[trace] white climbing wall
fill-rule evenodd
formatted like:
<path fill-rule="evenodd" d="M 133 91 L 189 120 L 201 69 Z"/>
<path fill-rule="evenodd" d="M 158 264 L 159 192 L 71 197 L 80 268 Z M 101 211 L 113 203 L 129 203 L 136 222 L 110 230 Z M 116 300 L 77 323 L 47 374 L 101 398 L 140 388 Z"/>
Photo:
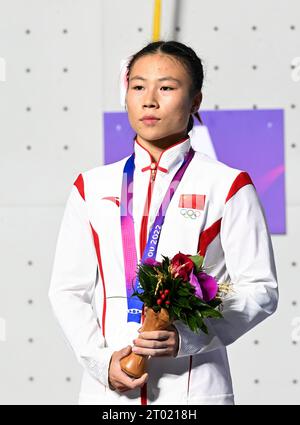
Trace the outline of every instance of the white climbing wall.
<path fill-rule="evenodd" d="M 0 404 L 76 404 L 81 378 L 81 370 L 54 320 L 47 296 L 57 234 L 68 192 L 75 178 L 80 172 L 103 163 L 103 132 L 102 113 L 108 111 L 121 111 L 119 79 L 121 61 L 151 41 L 153 0 L 0 0 L 0 266 Z M 237 404 L 300 404 L 300 289 L 299 282 L 300 152 L 300 4 L 299 0 L 255 0 L 249 1 L 223 0 L 162 0 L 163 5 L 161 38 L 181 41 L 191 46 L 203 60 L 205 71 L 202 110 L 222 109 L 280 108 L 285 110 L 285 147 L 287 234 L 273 237 L 280 289 L 280 300 L 277 312 L 228 348 Z"/>

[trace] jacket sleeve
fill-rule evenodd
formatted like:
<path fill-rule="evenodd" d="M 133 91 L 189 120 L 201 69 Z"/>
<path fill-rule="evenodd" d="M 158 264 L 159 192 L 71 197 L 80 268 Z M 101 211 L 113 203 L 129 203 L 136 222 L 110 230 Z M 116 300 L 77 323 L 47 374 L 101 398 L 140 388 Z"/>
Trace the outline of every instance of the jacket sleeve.
<path fill-rule="evenodd" d="M 62 330 L 68 346 L 72 349 L 78 361 L 90 374 L 104 385 L 108 386 L 108 369 L 112 350 L 105 346 L 105 340 L 99 323 L 92 307 L 92 300 L 95 286 L 97 267 L 97 258 L 93 242 L 93 236 L 87 213 L 85 202 L 74 183 L 67 201 L 58 236 L 49 290 L 48 295 L 54 315 Z"/>
<path fill-rule="evenodd" d="M 220 240 L 224 252 L 225 264 L 231 280 L 233 291 L 226 295 L 223 302 L 223 318 L 215 319 L 205 319 L 208 329 L 208 335 L 203 332 L 195 333 L 180 321 L 175 321 L 174 324 L 178 331 L 179 337 L 179 349 L 176 357 L 180 357 L 207 352 L 230 344 L 269 316 L 276 310 L 278 302 L 278 292 L 277 277 L 271 240 L 268 230 L 264 211 L 256 192 L 255 187 L 251 184 L 247 184 L 239 189 L 225 204 L 220 231 Z"/>

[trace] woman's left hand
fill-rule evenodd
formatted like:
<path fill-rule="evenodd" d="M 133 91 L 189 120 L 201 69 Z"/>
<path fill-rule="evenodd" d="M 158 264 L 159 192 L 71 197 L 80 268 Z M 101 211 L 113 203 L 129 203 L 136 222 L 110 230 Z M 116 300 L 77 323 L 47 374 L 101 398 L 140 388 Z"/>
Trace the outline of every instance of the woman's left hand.
<path fill-rule="evenodd" d="M 149 331 L 140 332 L 138 338 L 133 340 L 134 345 L 131 352 L 142 355 L 154 357 L 163 356 L 171 356 L 176 357 L 178 351 L 179 341 L 178 332 L 175 326 L 171 325 L 165 330 Z"/>

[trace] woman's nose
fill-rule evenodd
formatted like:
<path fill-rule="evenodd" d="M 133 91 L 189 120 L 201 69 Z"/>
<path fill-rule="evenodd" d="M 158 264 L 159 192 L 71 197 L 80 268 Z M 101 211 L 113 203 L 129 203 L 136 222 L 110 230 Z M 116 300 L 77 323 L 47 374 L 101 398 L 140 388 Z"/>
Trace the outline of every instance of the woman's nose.
<path fill-rule="evenodd" d="M 157 107 L 157 104 L 154 102 L 144 102 L 144 105 L 142 106 L 149 108 L 153 108 Z"/>
<path fill-rule="evenodd" d="M 157 107 L 158 103 L 155 94 L 153 93 L 154 92 L 149 90 L 145 95 L 144 99 L 143 100 L 144 106 L 149 107 Z"/>

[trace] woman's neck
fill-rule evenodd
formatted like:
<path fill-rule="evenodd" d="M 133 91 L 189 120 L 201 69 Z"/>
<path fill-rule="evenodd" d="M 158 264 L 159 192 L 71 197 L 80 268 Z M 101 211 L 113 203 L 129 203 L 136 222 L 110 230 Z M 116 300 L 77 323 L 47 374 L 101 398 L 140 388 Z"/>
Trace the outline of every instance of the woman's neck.
<path fill-rule="evenodd" d="M 180 141 L 182 139 L 190 137 L 186 134 L 176 134 L 178 135 L 173 135 L 170 137 L 165 138 L 151 141 L 152 140 L 148 140 L 144 139 L 137 135 L 136 138 L 140 145 L 141 145 L 147 150 L 148 150 L 152 157 L 155 162 L 158 162 L 161 152 Z"/>

